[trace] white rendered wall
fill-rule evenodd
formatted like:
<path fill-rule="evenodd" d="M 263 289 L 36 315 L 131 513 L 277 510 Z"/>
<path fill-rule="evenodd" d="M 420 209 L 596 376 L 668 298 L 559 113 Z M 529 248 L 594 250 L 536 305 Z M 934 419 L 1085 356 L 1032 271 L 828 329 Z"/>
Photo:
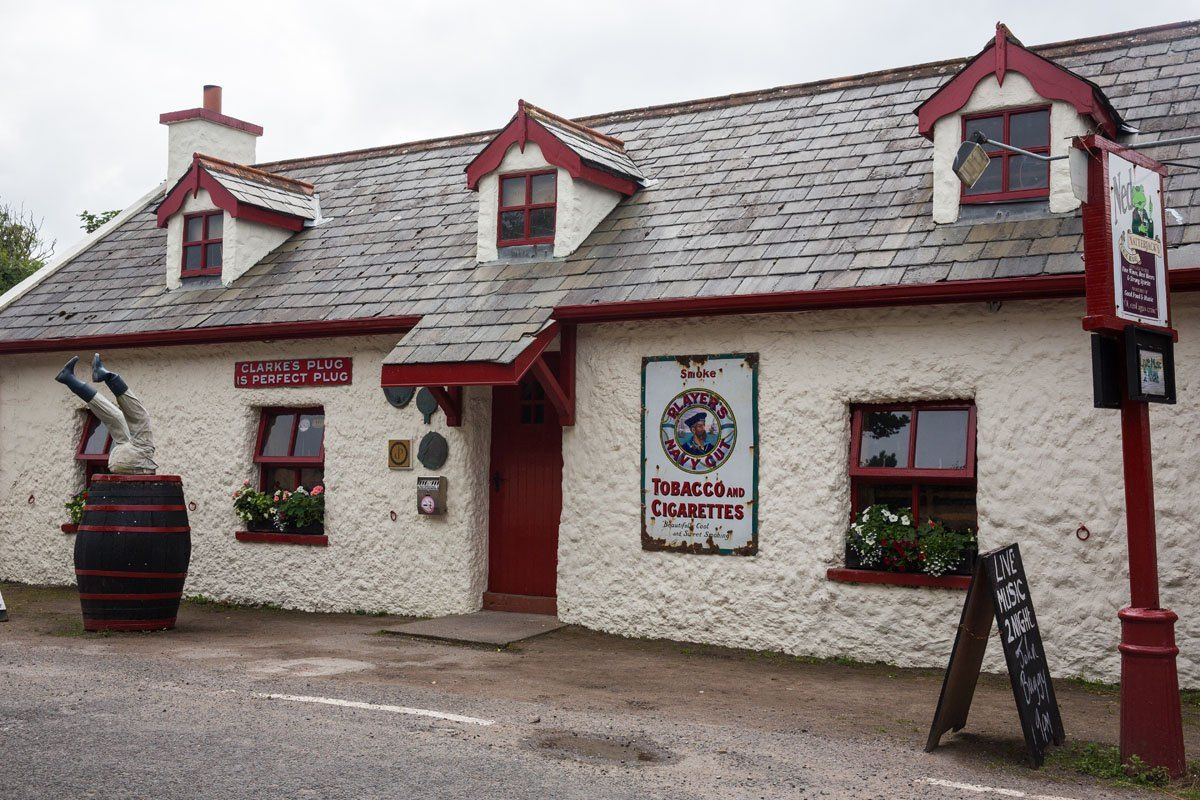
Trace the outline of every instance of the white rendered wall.
<path fill-rule="evenodd" d="M 565 169 L 557 168 L 557 194 L 556 225 L 553 255 L 557 258 L 568 256 L 576 250 L 601 221 L 618 205 L 622 198 L 620 193 L 594 185 L 586 181 L 573 179 Z M 527 142 L 523 153 L 516 144 L 510 146 L 498 169 L 480 179 L 478 186 L 479 215 L 478 219 L 477 258 L 479 262 L 493 261 L 498 257 L 497 238 L 499 176 L 508 172 L 525 171 L 549 167 L 537 143 Z"/>
<path fill-rule="evenodd" d="M 1088 118 L 1079 114 L 1072 105 L 1063 101 L 1049 101 L 1038 95 L 1029 80 L 1019 73 L 1008 70 L 1002 87 L 993 75 L 987 76 L 976 86 L 969 100 L 960 111 L 942 118 L 934 124 L 934 155 L 933 216 L 936 223 L 950 223 L 958 220 L 962 185 L 952 170 L 954 158 L 962 139 L 962 115 L 1033 105 L 1050 105 L 1050 141 L 1051 155 L 1064 155 L 1070 150 L 1072 137 L 1087 134 L 1094 125 Z M 1064 213 L 1079 207 L 1080 203 L 1072 192 L 1068 160 L 1050 162 L 1050 181 L 1049 208 L 1052 213 Z"/>
<path fill-rule="evenodd" d="M 223 217 L 223 240 L 221 281 L 223 285 L 229 285 L 293 235 L 293 231 L 252 221 L 235 218 L 224 212 Z M 166 277 L 168 288 L 177 289 L 182 285 L 181 273 L 185 214 L 217 210 L 207 191 L 201 190 L 194 195 L 188 194 L 180 211 L 168 220 Z"/>
<path fill-rule="evenodd" d="M 449 429 L 440 411 L 427 427 L 413 404 L 400 411 L 387 404 L 378 383 L 382 359 L 399 337 L 380 337 L 110 351 L 107 360 L 143 398 L 153 417 L 160 473 L 182 474 L 186 498 L 199 506 L 189 513 L 193 550 L 185 593 L 232 601 L 276 603 L 290 608 L 325 611 L 376 610 L 426 616 L 478 609 L 486 578 L 487 485 L 490 430 L 490 393 L 485 389 L 468 389 L 463 427 Z M 73 458 L 82 423 L 81 402 L 51 379 L 71 353 L 0 358 L 0 579 L 46 584 L 73 583 L 73 538 L 58 529 L 69 518 L 62 504 L 82 486 L 82 470 Z M 231 491 L 258 474 L 251 460 L 260 406 L 324 406 L 326 417 L 327 548 L 237 542 L 233 534 L 242 525 L 231 509 Z M 348 355 L 354 358 L 353 385 L 318 388 L 234 389 L 233 374 L 235 360 Z M 439 431 L 450 441 L 449 461 L 439 473 L 387 469 L 387 439 L 411 438 L 415 444 L 429 430 Z M 449 478 L 448 513 L 444 518 L 419 517 L 416 511 L 416 479 L 428 473 Z"/>
<path fill-rule="evenodd" d="M 251 165 L 256 161 L 256 145 L 257 135 L 202 119 L 193 119 L 168 124 L 168 167 L 167 172 L 168 190 L 180 179 L 191 165 L 195 152 L 240 164 Z"/>
<path fill-rule="evenodd" d="M 1119 675 L 1117 610 L 1128 601 L 1118 412 L 1092 409 L 1089 342 L 1079 323 L 1083 302 L 1006 303 L 996 314 L 979 305 L 684 320 L 580 326 L 578 345 L 577 425 L 564 431 L 563 513 L 559 539 L 558 609 L 562 620 L 627 636 L 667 638 L 825 657 L 836 656 L 944 669 L 958 621 L 965 592 L 829 582 L 825 570 L 843 565 L 843 533 L 849 513 L 849 403 L 974 397 L 978 414 L 978 502 L 981 548 L 1020 543 L 1053 673 L 1116 681 Z M 737 352 L 759 352 L 760 504 L 759 555 L 744 557 L 645 552 L 640 548 L 640 369 L 643 356 Z M 1174 310 L 1182 336 L 1177 350 L 1179 406 L 1152 407 L 1162 602 L 1179 613 L 1180 678 L 1185 686 L 1200 686 L 1200 599 L 1193 587 L 1200 563 L 1195 541 L 1195 486 L 1200 475 L 1200 387 L 1195 366 L 1200 360 L 1200 304 L 1194 295 L 1175 295 Z M 989 669 L 1004 669 L 997 640 L 989 648 Z M 1092 531 L 1087 543 L 1074 536 L 1081 522 Z"/>

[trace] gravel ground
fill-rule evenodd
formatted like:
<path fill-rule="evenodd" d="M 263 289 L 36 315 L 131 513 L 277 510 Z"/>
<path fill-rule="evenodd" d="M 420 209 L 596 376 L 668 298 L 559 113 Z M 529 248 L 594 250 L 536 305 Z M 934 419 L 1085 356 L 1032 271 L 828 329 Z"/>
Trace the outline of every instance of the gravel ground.
<path fill-rule="evenodd" d="M 80 635 L 70 591 L 32 589 L 0 585 L 14 617 L 0 632 L 0 798 L 381 798 L 385 797 L 624 798 L 965 798 L 1010 797 L 1099 798 L 1143 796 L 1023 767 L 1015 715 L 954 738 L 932 755 L 921 751 L 940 676 L 877 668 L 809 664 L 730 651 L 703 651 L 675 643 L 643 643 L 568 628 L 504 652 L 381 636 L 376 631 L 397 620 L 187 606 L 179 630 L 161 635 Z M 1065 688 L 1064 715 L 1069 721 L 1103 716 L 1113 700 Z M 983 681 L 979 710 L 987 723 L 1003 692 Z M 461 721 L 398 712 L 395 706 L 470 717 Z M 269 695 L 370 703 L 356 708 Z M 923 716 L 910 720 L 909 695 L 923 700 Z M 836 704 L 836 691 L 870 700 Z"/>

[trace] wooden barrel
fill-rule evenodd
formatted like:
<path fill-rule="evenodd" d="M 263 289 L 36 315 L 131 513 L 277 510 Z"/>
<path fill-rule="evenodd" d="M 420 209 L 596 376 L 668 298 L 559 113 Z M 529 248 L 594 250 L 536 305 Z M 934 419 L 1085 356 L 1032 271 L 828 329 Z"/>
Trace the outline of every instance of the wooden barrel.
<path fill-rule="evenodd" d="M 164 475 L 98 475 L 93 480 L 75 542 L 74 560 L 85 631 L 142 631 L 174 628 L 190 557 L 190 530 L 180 476 Z"/>

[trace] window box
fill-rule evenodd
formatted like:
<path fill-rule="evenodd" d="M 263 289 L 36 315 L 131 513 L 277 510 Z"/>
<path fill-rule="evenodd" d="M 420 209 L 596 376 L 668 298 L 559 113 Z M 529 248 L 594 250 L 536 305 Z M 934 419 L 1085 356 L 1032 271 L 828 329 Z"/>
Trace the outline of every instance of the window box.
<path fill-rule="evenodd" d="M 256 531 L 236 531 L 235 537 L 238 541 L 256 543 L 285 544 L 315 546 L 324 547 L 328 546 L 328 536 L 321 534 Z"/>
<path fill-rule="evenodd" d="M 978 543 L 976 541 L 971 543 L 964 554 L 959 566 L 952 571 L 946 573 L 945 577 L 956 576 L 965 576 L 969 578 L 974 572 L 978 554 Z M 897 575 L 922 575 L 929 577 L 923 573 L 907 572 L 891 572 L 864 567 L 857 553 L 847 545 L 845 549 L 845 559 L 846 569 L 852 571 L 863 571 L 875 573 Z"/>
<path fill-rule="evenodd" d="M 969 588 L 971 577 L 967 575 L 945 575 L 936 577 L 920 573 L 902 573 L 844 568 L 829 568 L 827 572 L 827 579 L 835 582 L 933 588 L 956 589 L 964 590 Z"/>
<path fill-rule="evenodd" d="M 77 533 L 79 525 L 76 523 L 64 523 L 60 525 L 60 530 L 65 534 L 73 534 Z"/>

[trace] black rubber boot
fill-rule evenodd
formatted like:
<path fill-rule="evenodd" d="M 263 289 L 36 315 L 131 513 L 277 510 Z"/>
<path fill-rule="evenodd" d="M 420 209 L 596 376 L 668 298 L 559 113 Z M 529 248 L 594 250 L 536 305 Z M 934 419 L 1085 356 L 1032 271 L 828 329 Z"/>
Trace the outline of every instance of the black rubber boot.
<path fill-rule="evenodd" d="M 93 359 L 93 369 L 92 378 L 93 382 L 103 382 L 107 384 L 115 396 L 119 396 L 128 391 L 128 387 L 119 374 L 109 371 L 103 366 L 100 355 L 96 353 Z"/>
<path fill-rule="evenodd" d="M 54 379 L 65 385 L 85 402 L 89 402 L 96 396 L 96 390 L 89 386 L 74 374 L 74 369 L 78 361 L 78 357 L 72 357 Z"/>

